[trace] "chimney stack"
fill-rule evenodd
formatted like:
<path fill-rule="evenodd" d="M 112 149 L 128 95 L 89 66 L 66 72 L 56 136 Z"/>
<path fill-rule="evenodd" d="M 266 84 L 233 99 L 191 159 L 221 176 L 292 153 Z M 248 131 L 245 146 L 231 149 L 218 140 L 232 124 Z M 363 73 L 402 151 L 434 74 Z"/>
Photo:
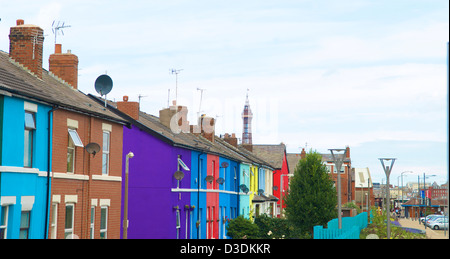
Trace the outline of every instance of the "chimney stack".
<path fill-rule="evenodd" d="M 49 71 L 58 77 L 62 79 L 72 86 L 73 88 L 77 89 L 78 73 L 78 58 L 76 55 L 72 54 L 70 50 L 67 51 L 67 53 L 62 53 L 62 44 L 55 44 L 55 53 L 50 55 L 49 60 Z"/>
<path fill-rule="evenodd" d="M 215 132 L 215 119 L 211 117 L 207 117 L 206 115 L 202 115 L 200 118 L 201 132 L 201 136 L 202 136 L 207 139 L 211 142 L 214 142 Z"/>
<path fill-rule="evenodd" d="M 39 78 L 42 79 L 42 71 L 43 49 L 43 44 L 44 40 L 43 31 L 40 27 L 33 25 L 25 25 L 23 19 L 18 19 L 16 22 L 16 26 L 10 28 L 10 36 L 9 34 L 10 43 L 9 56 L 16 62 L 24 66 L 25 67 Z"/>
<path fill-rule="evenodd" d="M 139 111 L 140 111 L 138 102 L 129 102 L 128 100 L 128 96 L 123 96 L 123 101 L 121 102 L 117 102 L 117 109 L 122 112 L 126 114 L 135 120 L 139 120 Z"/>
<path fill-rule="evenodd" d="M 224 137 L 224 141 L 225 141 L 233 146 L 237 148 L 238 144 L 238 143 L 235 133 L 232 133 L 232 135 L 229 135 L 227 132 Z"/>
<path fill-rule="evenodd" d="M 301 154 L 300 155 L 301 159 L 304 159 L 306 157 L 306 153 L 305 148 L 302 148 Z"/>
<path fill-rule="evenodd" d="M 179 132 L 189 133 L 190 130 L 189 121 L 187 121 L 187 116 L 188 110 L 186 106 L 181 106 L 176 104 L 176 101 L 173 101 L 173 105 L 168 108 L 163 109 L 159 111 L 159 119 L 162 124 L 167 127 L 171 129 L 173 133 L 181 133 Z"/>

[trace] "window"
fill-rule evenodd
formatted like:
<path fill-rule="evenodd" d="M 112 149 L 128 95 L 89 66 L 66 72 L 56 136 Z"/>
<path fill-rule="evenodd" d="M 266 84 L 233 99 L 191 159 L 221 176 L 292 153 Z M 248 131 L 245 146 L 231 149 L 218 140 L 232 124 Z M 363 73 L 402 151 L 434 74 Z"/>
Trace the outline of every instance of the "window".
<path fill-rule="evenodd" d="M 180 215 L 180 211 L 178 208 L 176 211 L 176 227 L 177 229 L 181 228 Z"/>
<path fill-rule="evenodd" d="M 76 130 L 72 129 L 70 129 L 68 130 L 70 138 L 75 146 L 80 147 L 84 147 L 84 146 Z"/>
<path fill-rule="evenodd" d="M 68 143 L 67 156 L 67 173 L 74 173 L 75 150 L 75 146 L 73 141 L 72 138 L 69 137 Z"/>
<path fill-rule="evenodd" d="M 0 217 L 0 239 L 6 239 L 7 228 L 8 218 L 8 206 L 1 206 Z"/>
<path fill-rule="evenodd" d="M 33 155 L 32 157 L 33 149 L 33 135 L 34 131 L 36 128 L 35 118 L 35 114 L 31 112 L 26 111 L 25 114 L 25 120 L 24 141 L 24 167 L 28 167 L 31 168 L 32 166 L 32 161 Z"/>
<path fill-rule="evenodd" d="M 237 186 L 237 170 L 235 165 L 234 168 L 234 182 L 232 190 L 234 191 L 238 191 L 236 190 Z"/>
<path fill-rule="evenodd" d="M 74 204 L 66 204 L 65 219 L 65 238 L 71 238 L 73 237 L 74 223 Z"/>
<path fill-rule="evenodd" d="M 69 128 L 68 131 L 69 138 L 68 139 L 67 160 L 67 172 L 70 173 L 74 173 L 75 161 L 75 147 L 84 147 L 84 146 L 76 130 L 74 129 Z"/>
<path fill-rule="evenodd" d="M 95 206 L 92 206 L 91 208 L 90 225 L 90 238 L 93 239 L 94 239 L 94 230 L 95 214 Z"/>
<path fill-rule="evenodd" d="M 107 239 L 107 231 L 108 211 L 108 207 L 104 206 L 101 207 L 101 212 L 100 229 L 100 238 L 103 239 Z"/>
<path fill-rule="evenodd" d="M 20 226 L 19 239 L 28 239 L 29 237 L 30 218 L 30 211 L 22 211 L 21 216 Z"/>
<path fill-rule="evenodd" d="M 216 183 L 217 178 L 215 168 L 215 160 L 213 160 L 212 163 L 212 174 L 213 178 L 212 185 L 212 189 L 217 189 L 217 184 L 216 186 L 217 182 Z"/>
<path fill-rule="evenodd" d="M 109 163 L 110 145 L 110 132 L 106 131 L 103 131 L 103 146 L 102 165 L 102 174 L 104 174 L 108 175 L 109 171 Z"/>
<path fill-rule="evenodd" d="M 57 227 L 58 205 L 57 203 L 53 203 L 52 206 L 52 218 L 50 227 L 51 239 L 56 239 L 57 229 Z"/>

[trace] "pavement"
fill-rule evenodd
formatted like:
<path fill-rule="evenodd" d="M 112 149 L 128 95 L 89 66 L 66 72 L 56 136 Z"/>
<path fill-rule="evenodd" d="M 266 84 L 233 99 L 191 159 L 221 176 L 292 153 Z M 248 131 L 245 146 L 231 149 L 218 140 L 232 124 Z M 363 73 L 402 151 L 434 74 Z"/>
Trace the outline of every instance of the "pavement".
<path fill-rule="evenodd" d="M 414 228 L 417 229 L 425 230 L 426 232 L 427 238 L 432 239 L 449 239 L 449 230 L 434 230 L 428 227 L 427 226 L 426 230 L 424 224 L 419 224 L 419 221 L 417 220 L 408 219 L 404 218 L 399 218 L 398 221 L 402 227 Z M 445 236 L 444 234 L 445 231 Z"/>

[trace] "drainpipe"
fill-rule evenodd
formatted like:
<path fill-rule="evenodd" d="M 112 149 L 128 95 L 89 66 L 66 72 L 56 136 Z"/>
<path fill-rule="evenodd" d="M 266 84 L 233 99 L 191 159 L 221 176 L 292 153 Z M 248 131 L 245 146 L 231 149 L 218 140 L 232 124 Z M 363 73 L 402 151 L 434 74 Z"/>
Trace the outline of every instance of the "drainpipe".
<path fill-rule="evenodd" d="M 200 183 L 201 179 L 200 178 L 200 171 L 201 167 L 200 160 L 200 156 L 204 154 L 205 153 L 200 153 L 198 156 L 198 180 L 197 185 L 198 189 L 197 194 L 197 223 L 198 221 L 201 225 L 200 218 L 200 210 L 199 203 Z M 197 231 L 197 239 L 200 239 L 200 234 L 199 229 L 201 228 L 198 228 Z"/>
<path fill-rule="evenodd" d="M 48 231 L 49 225 L 48 227 L 50 204 L 50 182 L 51 162 L 51 148 L 52 140 L 51 142 L 52 132 L 52 119 L 51 121 L 52 114 L 55 110 L 59 109 L 59 106 L 55 105 L 52 109 L 48 111 L 48 140 L 47 161 L 47 187 L 46 208 L 45 218 L 44 233 L 44 239 L 48 239 Z"/>

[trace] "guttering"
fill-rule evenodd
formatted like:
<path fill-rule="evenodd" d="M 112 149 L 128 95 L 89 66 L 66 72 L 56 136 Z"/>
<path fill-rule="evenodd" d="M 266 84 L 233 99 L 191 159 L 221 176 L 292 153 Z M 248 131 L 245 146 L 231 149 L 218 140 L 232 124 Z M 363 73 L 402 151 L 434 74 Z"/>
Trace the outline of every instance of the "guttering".
<path fill-rule="evenodd" d="M 50 204 L 50 183 L 51 161 L 51 152 L 52 146 L 51 148 L 52 140 L 51 142 L 52 132 L 52 115 L 55 110 L 59 109 L 59 106 L 55 105 L 52 109 L 48 111 L 48 140 L 47 161 L 47 191 L 46 204 L 46 208 L 44 230 L 44 239 L 48 239 L 48 228 Z"/>

